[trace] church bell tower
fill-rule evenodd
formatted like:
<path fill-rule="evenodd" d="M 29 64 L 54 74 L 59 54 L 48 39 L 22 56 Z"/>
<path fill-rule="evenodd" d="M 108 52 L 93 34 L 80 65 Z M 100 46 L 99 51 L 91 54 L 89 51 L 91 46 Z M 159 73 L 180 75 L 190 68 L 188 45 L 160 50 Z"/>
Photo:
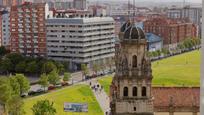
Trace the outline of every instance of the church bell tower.
<path fill-rule="evenodd" d="M 147 41 L 145 37 L 145 35 L 142 29 L 138 27 L 135 26 L 135 24 L 128 21 L 121 27 L 121 30 L 119 36 L 120 41 L 118 45 L 116 47 L 116 72 L 111 85 L 110 88 L 110 101 L 111 115 L 154 115 L 153 108 L 153 99 L 151 91 L 151 84 L 153 76 L 152 77 L 151 62 L 147 54 Z"/>

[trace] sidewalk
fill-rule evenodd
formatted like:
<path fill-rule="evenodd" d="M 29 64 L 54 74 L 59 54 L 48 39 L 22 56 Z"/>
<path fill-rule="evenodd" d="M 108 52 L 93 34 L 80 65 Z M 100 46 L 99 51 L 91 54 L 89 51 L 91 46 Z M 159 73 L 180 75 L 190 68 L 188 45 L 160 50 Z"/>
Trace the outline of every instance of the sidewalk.
<path fill-rule="evenodd" d="M 109 111 L 110 110 L 109 99 L 108 95 L 106 93 L 102 88 L 101 92 L 98 88 L 98 90 L 94 91 L 96 90 L 92 90 L 101 108 L 104 113 L 104 115 L 106 115 L 106 111 Z M 92 79 L 94 80 L 91 80 L 92 87 L 95 83 L 95 85 L 98 84 L 99 84 L 101 88 L 101 86 L 98 82 L 97 84 L 97 80 L 96 79 Z"/>

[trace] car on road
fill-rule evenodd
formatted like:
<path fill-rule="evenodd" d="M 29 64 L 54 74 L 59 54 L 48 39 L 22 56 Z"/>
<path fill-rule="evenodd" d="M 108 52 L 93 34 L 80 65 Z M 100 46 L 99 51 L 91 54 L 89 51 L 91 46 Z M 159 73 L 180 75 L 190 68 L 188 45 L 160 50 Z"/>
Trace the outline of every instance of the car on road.
<path fill-rule="evenodd" d="M 21 97 L 25 97 L 28 96 L 28 93 L 25 93 L 21 94 Z"/>

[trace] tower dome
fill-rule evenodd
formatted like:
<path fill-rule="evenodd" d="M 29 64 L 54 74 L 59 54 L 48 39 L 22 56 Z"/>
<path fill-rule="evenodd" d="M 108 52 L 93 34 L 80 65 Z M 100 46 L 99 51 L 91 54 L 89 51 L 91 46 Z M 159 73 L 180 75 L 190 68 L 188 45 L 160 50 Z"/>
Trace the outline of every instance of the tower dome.
<path fill-rule="evenodd" d="M 127 22 L 123 24 L 120 30 L 122 32 L 123 32 L 128 28 L 132 25 L 131 24 L 130 21 L 127 21 Z"/>
<path fill-rule="evenodd" d="M 139 27 L 134 26 L 136 25 L 132 25 L 124 31 L 124 39 L 145 39 L 145 35 L 143 30 Z"/>

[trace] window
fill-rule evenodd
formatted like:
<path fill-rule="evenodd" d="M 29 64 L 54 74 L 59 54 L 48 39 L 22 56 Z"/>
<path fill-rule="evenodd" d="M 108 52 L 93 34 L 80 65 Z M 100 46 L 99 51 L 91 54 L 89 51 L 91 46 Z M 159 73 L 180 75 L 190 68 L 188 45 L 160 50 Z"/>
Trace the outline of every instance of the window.
<path fill-rule="evenodd" d="M 123 96 L 128 96 L 128 87 L 124 87 L 123 92 Z"/>
<path fill-rule="evenodd" d="M 133 67 L 137 67 L 137 56 L 135 54 L 132 59 L 132 65 Z"/>
<path fill-rule="evenodd" d="M 132 91 L 133 95 L 133 96 L 137 96 L 137 87 L 133 87 L 133 93 Z"/>
<path fill-rule="evenodd" d="M 146 87 L 142 87 L 142 96 L 146 96 Z"/>
<path fill-rule="evenodd" d="M 134 107 L 134 111 L 136 111 L 136 107 Z"/>

